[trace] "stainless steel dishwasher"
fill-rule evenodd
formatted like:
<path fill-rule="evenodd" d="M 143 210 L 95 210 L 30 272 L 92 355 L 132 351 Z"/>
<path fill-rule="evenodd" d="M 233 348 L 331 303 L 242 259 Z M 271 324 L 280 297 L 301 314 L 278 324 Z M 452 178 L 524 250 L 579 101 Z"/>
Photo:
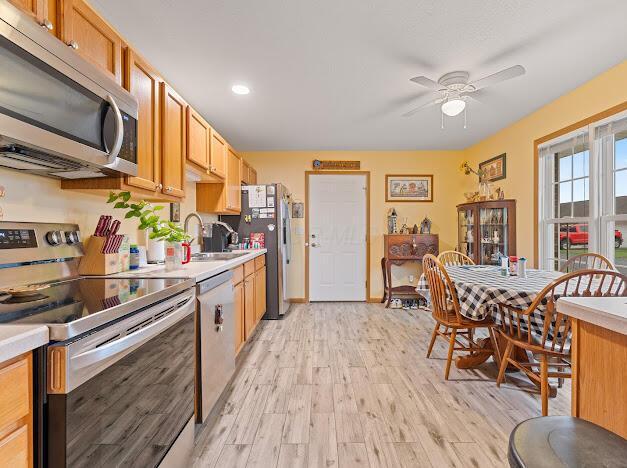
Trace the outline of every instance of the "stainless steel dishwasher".
<path fill-rule="evenodd" d="M 235 371 L 235 338 L 234 295 L 231 271 L 226 271 L 201 282 L 197 284 L 198 317 L 197 342 L 197 351 L 198 355 L 196 375 L 197 383 L 197 404 L 196 419 L 198 423 L 203 423 L 206 419 Z"/>

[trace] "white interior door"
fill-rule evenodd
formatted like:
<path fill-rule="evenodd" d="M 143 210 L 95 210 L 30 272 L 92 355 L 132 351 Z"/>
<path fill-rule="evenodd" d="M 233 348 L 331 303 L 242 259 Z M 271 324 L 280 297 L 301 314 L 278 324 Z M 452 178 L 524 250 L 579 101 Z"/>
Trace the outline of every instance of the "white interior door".
<path fill-rule="evenodd" d="M 367 184 L 366 175 L 320 175 L 309 175 L 309 300 L 314 301 L 366 301 L 366 222 Z"/>

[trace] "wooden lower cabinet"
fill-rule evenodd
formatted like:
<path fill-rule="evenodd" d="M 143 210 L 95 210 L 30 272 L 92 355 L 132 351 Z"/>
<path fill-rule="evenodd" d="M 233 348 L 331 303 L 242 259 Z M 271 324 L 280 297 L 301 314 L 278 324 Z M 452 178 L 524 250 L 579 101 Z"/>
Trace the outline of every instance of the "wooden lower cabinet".
<path fill-rule="evenodd" d="M 235 328 L 235 339 L 236 353 L 239 353 L 245 343 L 252 335 L 255 329 L 266 311 L 266 278 L 265 255 L 249 261 L 233 270 L 234 298 Z"/>
<path fill-rule="evenodd" d="M 235 344 L 236 354 L 238 354 L 245 342 L 244 313 L 244 289 L 243 282 L 241 281 L 234 285 L 234 303 L 235 325 Z"/>
<path fill-rule="evenodd" d="M 0 466 L 15 467 L 33 467 L 33 415 L 32 354 L 28 353 L 0 364 Z"/>
<path fill-rule="evenodd" d="M 255 272 L 255 314 L 257 322 L 261 320 L 264 315 L 266 311 L 266 267 L 264 266 Z"/>
<path fill-rule="evenodd" d="M 254 292 L 255 276 L 251 275 L 244 278 L 243 282 L 244 286 L 244 315 L 245 335 L 245 339 L 249 339 L 252 335 L 257 323 L 255 312 L 255 296 Z"/>

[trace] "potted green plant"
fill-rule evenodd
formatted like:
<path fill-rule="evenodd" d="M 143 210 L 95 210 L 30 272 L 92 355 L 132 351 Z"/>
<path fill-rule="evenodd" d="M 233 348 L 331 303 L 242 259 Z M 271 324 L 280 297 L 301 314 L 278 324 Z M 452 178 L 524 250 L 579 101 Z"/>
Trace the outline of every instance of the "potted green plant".
<path fill-rule="evenodd" d="M 125 219 L 138 218 L 139 222 L 138 228 L 143 231 L 147 231 L 149 239 L 157 241 L 162 241 L 166 243 L 166 269 L 177 269 L 183 264 L 189 262 L 191 252 L 189 243 L 192 238 L 181 226 L 170 221 L 164 220 L 157 213 L 165 208 L 159 205 L 155 206 L 144 200 L 137 202 L 131 202 L 131 193 L 126 191 L 116 193 L 111 192 L 107 201 L 110 204 L 114 203 L 114 208 L 126 210 Z"/>

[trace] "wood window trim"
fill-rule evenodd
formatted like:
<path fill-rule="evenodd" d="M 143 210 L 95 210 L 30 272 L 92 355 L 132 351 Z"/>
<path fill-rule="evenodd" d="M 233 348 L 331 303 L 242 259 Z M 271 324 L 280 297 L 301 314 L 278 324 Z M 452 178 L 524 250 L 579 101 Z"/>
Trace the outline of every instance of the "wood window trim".
<path fill-rule="evenodd" d="M 534 188 L 533 195 L 533 214 L 534 218 L 533 223 L 534 231 L 533 236 L 534 268 L 537 268 L 540 263 L 539 254 L 539 237 L 538 233 L 539 215 L 539 146 L 554 139 L 596 122 L 600 121 L 619 113 L 627 110 L 627 100 L 617 105 L 583 119 L 560 129 L 535 140 L 534 141 L 533 155 L 534 161 L 534 173 L 533 184 Z"/>
<path fill-rule="evenodd" d="M 370 206 L 371 178 L 370 171 L 328 171 L 305 171 L 305 205 L 304 209 L 305 213 L 305 236 L 306 242 L 308 245 L 309 235 L 309 184 L 310 176 L 323 175 L 366 175 L 366 242 L 366 302 L 380 302 L 380 298 L 371 298 L 371 291 L 370 269 L 371 263 L 370 246 L 371 242 L 370 223 Z M 298 302 L 309 303 L 309 255 L 310 249 L 307 244 L 305 247 L 305 297 L 292 300 Z"/>

